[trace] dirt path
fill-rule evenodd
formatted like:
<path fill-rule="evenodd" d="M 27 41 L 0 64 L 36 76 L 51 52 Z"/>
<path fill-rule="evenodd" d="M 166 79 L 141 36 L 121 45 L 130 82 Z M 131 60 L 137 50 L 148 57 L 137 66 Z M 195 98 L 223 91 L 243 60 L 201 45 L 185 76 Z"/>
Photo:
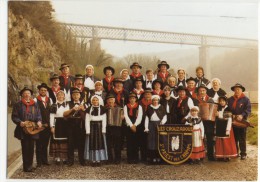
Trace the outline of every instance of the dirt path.
<path fill-rule="evenodd" d="M 18 169 L 10 179 L 85 179 L 102 180 L 106 179 L 113 180 L 111 179 L 124 180 L 211 180 L 240 181 L 257 180 L 257 154 L 258 146 L 248 145 L 248 158 L 242 162 L 239 158 L 234 159 L 229 162 L 211 162 L 206 160 L 201 164 L 182 164 L 177 166 L 167 165 L 153 165 L 137 164 L 133 165 L 128 164 L 124 161 L 119 165 L 104 165 L 100 167 L 89 167 L 91 166 L 81 167 L 76 161 L 73 167 L 50 165 L 52 166 L 38 168 L 32 173 L 26 173 L 22 172 L 22 168 Z M 123 155 L 125 155 L 124 151 Z"/>

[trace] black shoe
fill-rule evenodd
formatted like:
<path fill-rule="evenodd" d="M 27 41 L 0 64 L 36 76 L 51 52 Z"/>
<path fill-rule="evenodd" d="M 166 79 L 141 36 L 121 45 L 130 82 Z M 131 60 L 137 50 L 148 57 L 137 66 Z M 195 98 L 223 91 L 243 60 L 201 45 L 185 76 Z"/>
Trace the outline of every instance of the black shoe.
<path fill-rule="evenodd" d="M 39 168 L 43 165 L 41 163 L 37 163 L 36 167 Z"/>
<path fill-rule="evenodd" d="M 113 163 L 116 164 L 117 164 L 117 165 L 121 163 L 121 160 L 117 160 Z"/>
<path fill-rule="evenodd" d="M 57 165 L 61 165 L 62 162 L 60 161 L 55 161 L 56 166 Z"/>
<path fill-rule="evenodd" d="M 245 160 L 246 159 L 246 155 L 241 155 L 241 160 Z"/>
<path fill-rule="evenodd" d="M 215 161 L 217 160 L 213 157 L 208 157 L 208 160 L 211 161 Z"/>
<path fill-rule="evenodd" d="M 66 164 L 69 166 L 75 165 L 74 164 L 74 162 L 71 162 L 71 161 Z"/>
<path fill-rule="evenodd" d="M 86 166 L 86 162 L 84 161 L 82 162 L 80 162 L 81 167 L 82 166 Z"/>
<path fill-rule="evenodd" d="M 44 162 L 41 164 L 49 166 L 51 164 L 47 162 Z"/>
<path fill-rule="evenodd" d="M 23 170 L 25 172 L 33 172 L 35 169 L 33 167 L 29 167 Z"/>

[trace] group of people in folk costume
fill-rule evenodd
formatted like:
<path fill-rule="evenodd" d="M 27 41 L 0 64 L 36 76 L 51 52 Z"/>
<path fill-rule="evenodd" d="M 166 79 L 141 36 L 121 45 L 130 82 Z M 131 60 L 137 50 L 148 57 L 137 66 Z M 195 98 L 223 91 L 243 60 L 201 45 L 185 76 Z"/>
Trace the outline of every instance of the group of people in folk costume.
<path fill-rule="evenodd" d="M 126 137 L 127 157 L 127 162 L 131 164 L 148 161 L 153 164 L 162 162 L 158 152 L 157 131 L 157 124 L 183 124 L 193 126 L 193 150 L 189 163 L 198 163 L 206 157 L 205 150 L 207 151 L 208 160 L 213 161 L 219 159 L 226 161 L 238 156 L 239 150 L 241 160 L 246 159 L 246 128 L 240 128 L 232 127 L 232 117 L 245 121 L 251 112 L 251 105 L 249 100 L 243 93 L 246 89 L 240 84 L 236 84 L 230 88 L 235 94 L 229 98 L 226 97 L 226 92 L 220 88 L 222 82 L 216 77 L 211 82 L 204 77 L 203 67 L 196 68 L 196 78 L 186 78 L 185 69 L 177 69 L 177 78 L 168 72 L 169 66 L 166 61 L 160 61 L 157 74 L 151 69 L 146 70 L 146 76 L 141 73 L 142 66 L 135 62 L 130 66 L 131 74 L 127 69 L 123 69 L 118 78 L 114 77 L 115 71 L 113 67 L 107 66 L 103 70 L 105 76 L 101 81 L 94 76 L 94 68 L 91 64 L 85 67 L 85 75 L 78 74 L 72 76 L 68 65 L 64 63 L 60 66 L 61 75 L 55 74 L 50 78 L 51 84 L 50 88 L 45 82 L 38 86 L 39 94 L 35 99 L 32 98 L 33 92 L 30 88 L 25 87 L 20 91 L 21 99 L 13 108 L 12 119 L 17 126 L 15 130 L 15 136 L 21 141 L 23 161 L 23 171 L 28 172 L 33 171 L 34 142 L 36 141 L 36 153 L 37 167 L 44 165 L 49 165 L 48 158 L 48 145 L 50 139 L 50 148 L 49 153 L 54 159 L 57 164 L 65 163 L 69 166 L 74 165 L 74 149 L 76 148 L 78 152 L 79 163 L 84 167 L 88 161 L 94 166 L 98 166 L 104 161 L 117 164 L 121 163 L 121 151 L 124 147 L 124 142 Z M 198 116 L 200 103 L 214 103 L 218 104 L 217 118 L 215 122 L 203 120 Z M 39 128 L 45 123 L 49 126 L 38 134 L 32 135 L 26 134 L 23 129 L 26 120 L 35 122 Z M 53 136 L 59 127 L 66 124 L 67 139 L 58 139 Z M 116 117 L 123 122 L 116 125 L 111 124 L 111 119 Z M 115 109 L 119 111 L 117 116 L 111 116 L 111 110 Z M 218 126 L 224 119 L 227 124 L 223 127 Z M 224 135 L 216 136 L 216 130 L 221 131 Z M 204 139 L 206 139 L 206 147 L 204 147 Z M 59 118 L 63 121 L 58 123 Z"/>

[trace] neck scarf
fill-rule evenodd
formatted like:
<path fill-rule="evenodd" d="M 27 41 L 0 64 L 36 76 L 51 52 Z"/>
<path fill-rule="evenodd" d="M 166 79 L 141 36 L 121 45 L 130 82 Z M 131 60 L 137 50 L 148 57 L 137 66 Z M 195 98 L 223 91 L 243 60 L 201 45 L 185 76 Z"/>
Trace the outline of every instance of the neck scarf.
<path fill-rule="evenodd" d="M 150 100 L 148 101 L 144 98 L 142 98 L 141 102 L 145 107 L 145 111 L 147 111 L 147 109 L 148 105 L 149 105 L 153 102 Z"/>
<path fill-rule="evenodd" d="M 56 88 L 52 86 L 52 91 L 54 92 L 55 96 L 59 90 L 60 92 L 60 86 L 59 86 Z"/>
<path fill-rule="evenodd" d="M 62 74 L 61 76 L 64 78 L 64 85 L 67 86 L 69 77 L 69 75 Z"/>
<path fill-rule="evenodd" d="M 183 99 L 179 98 L 177 107 L 180 107 L 181 104 L 183 100 L 184 100 L 188 97 L 186 95 Z"/>
<path fill-rule="evenodd" d="M 110 79 L 109 81 L 108 77 L 105 77 L 105 79 L 108 84 L 108 91 L 110 91 L 112 86 L 112 83 L 114 79 L 113 75 Z"/>
<path fill-rule="evenodd" d="M 234 96 L 236 95 L 233 96 L 234 100 L 234 103 L 232 104 L 232 108 L 235 109 L 237 104 L 237 101 L 241 98 L 245 97 L 246 96 L 242 93 L 239 97 Z"/>
<path fill-rule="evenodd" d="M 47 103 L 49 99 L 46 95 L 45 97 L 45 101 L 43 101 L 41 96 L 39 95 L 38 94 L 37 99 L 42 102 L 43 102 L 43 103 L 46 108 Z"/>
<path fill-rule="evenodd" d="M 127 104 L 127 107 L 131 110 L 129 112 L 129 116 L 133 116 L 133 109 L 137 108 L 138 107 L 138 103 L 137 102 L 133 105 L 129 104 L 131 103 Z"/>
<path fill-rule="evenodd" d="M 163 90 L 161 90 L 158 92 L 155 90 L 153 90 L 153 92 L 156 96 L 157 95 L 161 96 L 163 94 Z"/>
<path fill-rule="evenodd" d="M 159 76 L 162 78 L 163 82 L 165 82 L 167 77 L 169 73 L 168 71 L 164 74 L 161 72 L 159 72 Z"/>
<path fill-rule="evenodd" d="M 203 102 L 207 102 L 209 98 L 209 96 L 207 94 L 204 99 L 204 97 L 199 97 L 198 95 L 198 99 L 200 103 Z"/>
<path fill-rule="evenodd" d="M 143 75 L 140 73 L 137 74 L 137 75 L 132 72 L 131 75 L 131 76 L 135 78 L 135 79 Z"/>
<path fill-rule="evenodd" d="M 120 90 L 122 91 L 118 91 L 115 89 L 113 89 L 117 96 L 117 100 L 119 104 L 121 100 L 121 94 L 122 94 L 124 89 Z"/>
<path fill-rule="evenodd" d="M 30 112 L 29 111 L 29 106 L 35 105 L 33 104 L 35 103 L 33 99 L 29 99 L 31 100 L 27 103 L 28 102 L 24 99 L 21 100 L 22 102 L 26 107 L 26 113 Z"/>
<path fill-rule="evenodd" d="M 133 92 L 137 94 L 138 95 L 140 95 L 144 93 L 144 90 L 143 89 L 139 90 L 138 91 L 135 87 L 133 91 Z"/>

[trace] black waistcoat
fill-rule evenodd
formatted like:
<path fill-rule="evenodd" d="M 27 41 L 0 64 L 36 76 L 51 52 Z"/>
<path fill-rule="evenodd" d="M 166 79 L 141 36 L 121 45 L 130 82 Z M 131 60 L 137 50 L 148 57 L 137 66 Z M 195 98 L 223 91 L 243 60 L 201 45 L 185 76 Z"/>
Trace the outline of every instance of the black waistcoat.
<path fill-rule="evenodd" d="M 50 105 L 50 100 L 49 98 L 46 104 L 46 108 L 43 103 L 43 102 L 38 99 L 37 98 L 37 103 L 39 107 L 41 112 L 42 120 L 43 123 L 47 123 L 49 126 L 50 122 L 50 109 L 51 103 Z"/>
<path fill-rule="evenodd" d="M 151 119 L 151 117 L 154 113 L 155 111 L 160 120 L 164 119 L 163 118 L 166 114 L 165 108 L 161 105 L 160 105 L 158 109 L 155 109 L 150 106 L 148 106 L 148 108 L 146 112 L 146 117 L 147 115 L 150 121 Z"/>
<path fill-rule="evenodd" d="M 132 109 L 133 110 L 133 114 L 131 117 L 129 114 L 130 110 L 127 106 L 127 114 L 132 123 L 134 124 L 137 118 L 139 113 L 138 114 L 139 104 L 137 107 Z"/>
<path fill-rule="evenodd" d="M 188 97 L 182 101 L 180 105 L 180 107 L 178 107 L 179 98 L 177 99 L 176 104 L 176 108 L 175 108 L 177 116 L 178 122 L 181 122 L 179 121 L 188 114 L 190 110 L 188 106 L 188 101 L 189 97 Z"/>

